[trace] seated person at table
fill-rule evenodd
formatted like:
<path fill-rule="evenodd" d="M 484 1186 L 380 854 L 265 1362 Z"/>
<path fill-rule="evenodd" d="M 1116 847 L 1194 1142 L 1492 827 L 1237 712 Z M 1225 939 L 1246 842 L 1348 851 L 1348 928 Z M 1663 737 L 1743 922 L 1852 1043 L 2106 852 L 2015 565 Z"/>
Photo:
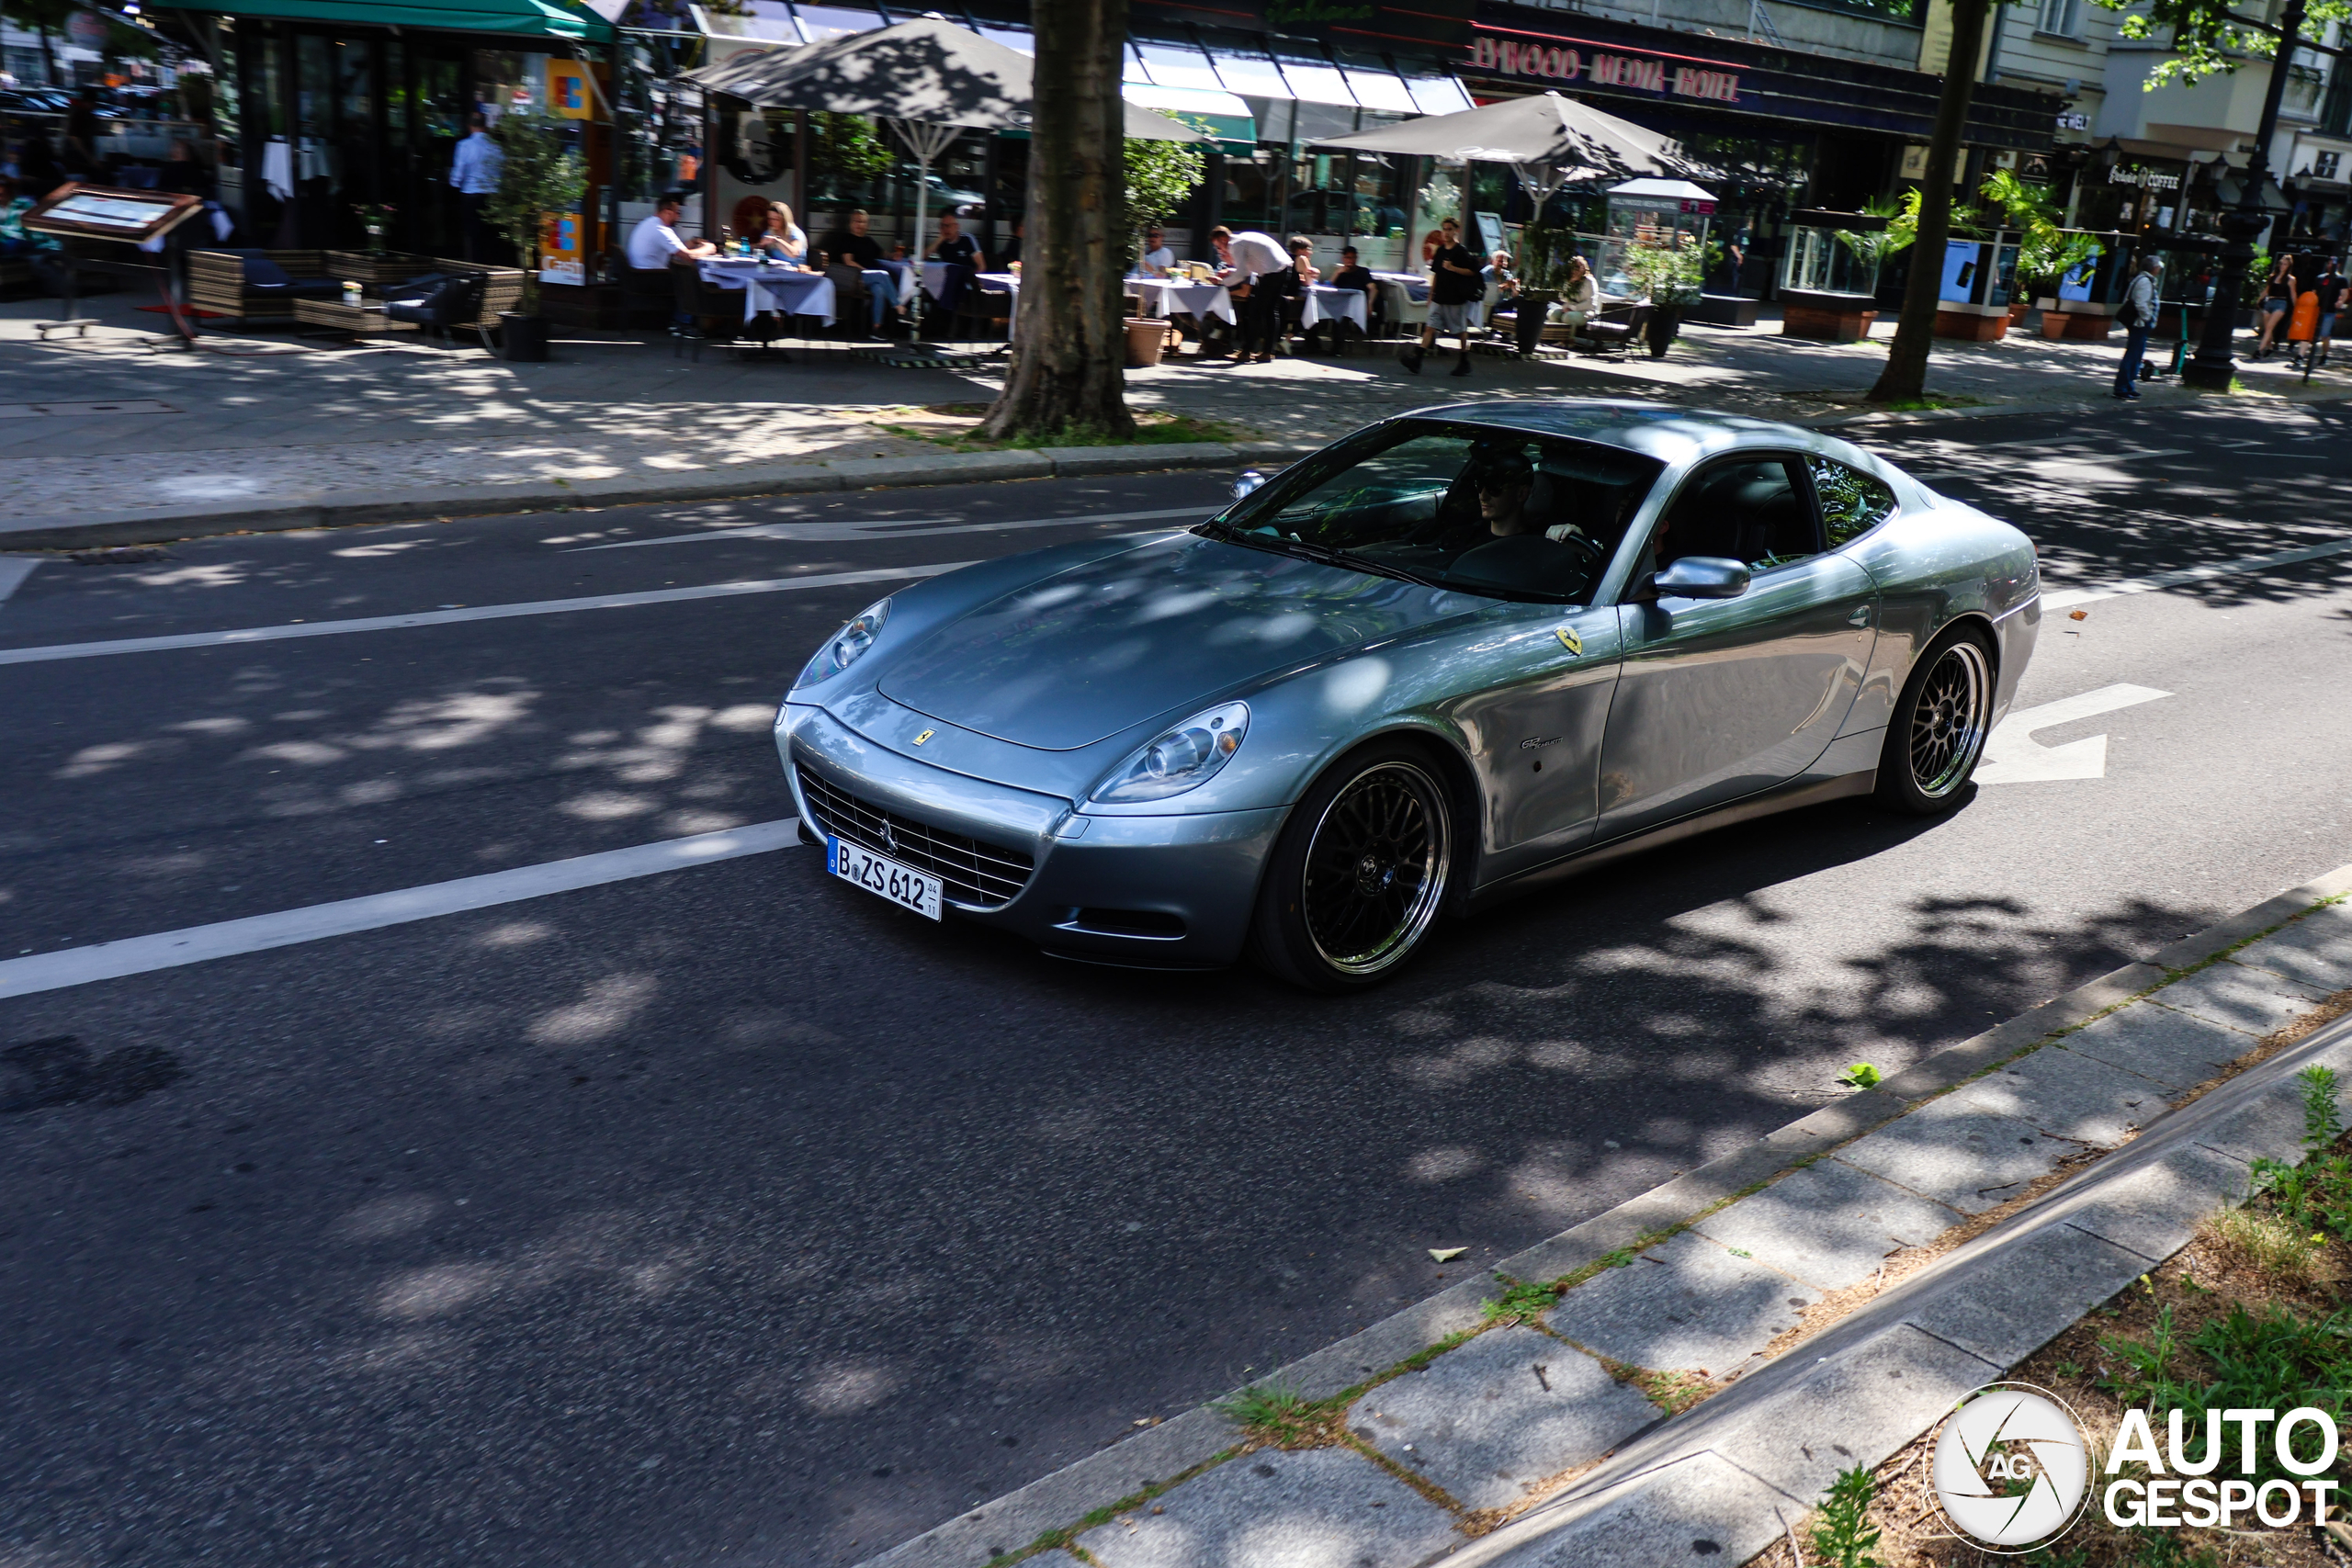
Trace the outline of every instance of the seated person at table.
<path fill-rule="evenodd" d="M 822 238 L 820 253 L 836 265 L 853 265 L 861 271 L 865 289 L 875 299 L 875 323 L 878 329 L 885 312 L 896 312 L 908 297 L 905 262 L 884 256 L 880 243 L 869 234 L 870 215 L 863 209 L 852 209 L 844 214 L 841 225 Z"/>
<path fill-rule="evenodd" d="M 806 266 L 808 249 L 807 234 L 794 222 L 790 206 L 781 201 L 774 201 L 767 204 L 763 218 L 763 231 L 753 241 L 755 253 L 767 258 Z"/>
<path fill-rule="evenodd" d="M 1340 264 L 1328 281 L 1331 288 L 1356 291 L 1364 295 L 1368 324 L 1374 321 L 1379 298 L 1372 272 L 1360 265 L 1358 248 L 1349 245 L 1340 251 Z M 1309 343 L 1319 351 L 1327 341 L 1332 352 L 1342 354 L 1345 336 L 1359 332 L 1353 321 L 1333 313 L 1319 322 L 1307 333 Z"/>
<path fill-rule="evenodd" d="M 701 238 L 690 243 L 678 235 L 675 226 L 684 208 L 684 197 L 677 192 L 667 192 L 657 199 L 655 212 L 639 221 L 627 241 L 626 253 L 629 266 L 639 272 L 657 272 L 673 265 L 690 265 L 717 253 L 717 246 Z M 674 309 L 672 332 L 680 335 L 693 329 L 692 312 Z"/>
<path fill-rule="evenodd" d="M 1285 294 L 1278 307 L 1279 321 L 1278 336 L 1283 339 L 1301 330 L 1301 321 L 1308 288 L 1319 280 L 1320 271 L 1312 262 L 1312 242 L 1304 235 L 1292 235 L 1286 243 L 1290 256 L 1290 276 L 1283 283 Z"/>
<path fill-rule="evenodd" d="M 1340 265 L 1329 281 L 1332 287 L 1361 291 L 1369 295 L 1374 289 L 1375 281 L 1371 271 L 1360 265 L 1358 249 L 1348 245 L 1340 251 Z"/>
<path fill-rule="evenodd" d="M 925 261 L 944 263 L 947 266 L 936 296 L 940 309 L 952 313 L 959 309 L 978 271 L 985 265 L 985 257 L 976 241 L 961 232 L 959 217 L 952 211 L 940 214 L 938 236 L 923 255 Z"/>
<path fill-rule="evenodd" d="M 1173 251 L 1165 243 L 1164 231 L 1159 226 L 1155 225 L 1146 228 L 1141 263 L 1144 276 L 1166 277 L 1177 261 Z"/>

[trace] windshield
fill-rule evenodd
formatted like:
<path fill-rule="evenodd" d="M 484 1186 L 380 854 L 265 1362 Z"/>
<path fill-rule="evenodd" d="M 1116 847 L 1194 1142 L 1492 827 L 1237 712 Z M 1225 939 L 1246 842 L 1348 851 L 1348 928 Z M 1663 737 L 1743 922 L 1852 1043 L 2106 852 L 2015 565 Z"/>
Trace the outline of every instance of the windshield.
<path fill-rule="evenodd" d="M 1618 448 L 1488 427 L 1408 421 L 1311 457 L 1244 499 L 1203 530 L 1222 538 L 1490 596 L 1555 603 L 1588 603 L 1635 512 L 1661 472 L 1658 462 Z"/>

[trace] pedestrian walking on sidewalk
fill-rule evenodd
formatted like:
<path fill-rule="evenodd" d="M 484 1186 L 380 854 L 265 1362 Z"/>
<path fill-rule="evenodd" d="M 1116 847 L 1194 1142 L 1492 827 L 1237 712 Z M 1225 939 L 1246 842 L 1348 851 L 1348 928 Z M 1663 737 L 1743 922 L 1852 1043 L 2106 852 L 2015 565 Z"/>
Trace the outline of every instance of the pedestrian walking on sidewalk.
<path fill-rule="evenodd" d="M 2260 305 L 2261 323 L 2255 359 L 2266 359 L 2272 347 L 2274 337 L 2285 330 L 2296 293 L 2294 276 L 2295 254 L 2283 252 L 2275 258 L 2268 274 Z"/>
<path fill-rule="evenodd" d="M 2135 400 L 2142 397 L 2137 386 L 2150 334 L 2156 317 L 2161 261 L 2153 254 L 2142 256 L 2118 310 L 2117 320 L 2127 329 L 2126 347 L 2114 381 L 2113 397 L 2122 400 Z"/>
<path fill-rule="evenodd" d="M 1401 357 L 1406 368 L 1417 374 L 1440 333 L 1457 336 L 1460 355 L 1451 375 L 1470 375 L 1470 335 L 1478 326 L 1486 283 L 1480 257 L 1461 243 L 1458 221 L 1447 218 L 1441 229 L 1442 244 L 1433 253 L 1430 263 L 1430 310 L 1419 342 Z"/>

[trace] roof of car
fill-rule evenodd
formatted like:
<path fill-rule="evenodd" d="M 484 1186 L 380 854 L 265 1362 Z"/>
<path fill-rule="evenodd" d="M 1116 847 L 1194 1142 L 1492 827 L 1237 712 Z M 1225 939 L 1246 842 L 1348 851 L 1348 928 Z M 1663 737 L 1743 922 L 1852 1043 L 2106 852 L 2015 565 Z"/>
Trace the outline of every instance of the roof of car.
<path fill-rule="evenodd" d="M 1818 437 L 1802 428 L 1746 415 L 1684 409 L 1657 403 L 1628 400 L 1564 399 L 1448 405 L 1419 410 L 1406 417 L 1433 418 L 1585 440 L 1635 451 L 1672 467 L 1714 452 L 1766 443 L 1812 450 L 1823 446 Z"/>

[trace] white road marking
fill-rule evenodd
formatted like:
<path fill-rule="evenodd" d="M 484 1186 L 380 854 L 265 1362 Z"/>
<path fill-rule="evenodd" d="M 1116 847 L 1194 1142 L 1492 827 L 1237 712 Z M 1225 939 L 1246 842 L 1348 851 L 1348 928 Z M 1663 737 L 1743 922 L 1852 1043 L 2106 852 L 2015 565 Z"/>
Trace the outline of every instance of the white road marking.
<path fill-rule="evenodd" d="M 0 962 L 1 999 L 359 932 L 778 850 L 797 843 L 798 820 L 783 819 L 477 875 L 447 882 Z"/>
<path fill-rule="evenodd" d="M 839 542 L 998 530 L 1018 530 L 1121 521 L 1148 522 L 1187 516 L 1204 520 L 1219 510 L 1214 505 L 1108 513 L 1002 522 L 961 523 L 946 518 L 887 521 L 840 521 L 783 522 L 701 531 L 695 533 L 571 547 L 561 554 L 674 544 L 760 538 Z"/>
<path fill-rule="evenodd" d="M 2089 588 L 2065 589 L 2042 594 L 2043 611 L 2062 610 L 2114 597 L 2154 592 L 2171 587 L 2250 572 L 2352 552 L 2352 539 L 2339 538 L 2327 543 L 2234 560 L 2186 568 Z"/>
<path fill-rule="evenodd" d="M 247 644 L 266 641 L 456 624 L 475 621 L 672 603 L 831 587 L 941 574 L 975 563 L 967 561 L 879 569 L 778 580 L 753 581 L 568 599 L 467 607 L 414 614 L 17 649 L 0 649 L 0 665 L 186 649 Z"/>
<path fill-rule="evenodd" d="M 2166 697 L 2170 693 L 2122 682 L 2031 708 L 2013 711 L 1989 736 L 1974 780 L 1980 784 L 2104 778 L 2107 736 L 2102 734 L 2055 747 L 2043 747 L 2030 738 L 2034 731 Z"/>
<path fill-rule="evenodd" d="M 0 557 L 0 603 L 5 603 L 21 585 L 43 558 L 36 557 Z"/>

